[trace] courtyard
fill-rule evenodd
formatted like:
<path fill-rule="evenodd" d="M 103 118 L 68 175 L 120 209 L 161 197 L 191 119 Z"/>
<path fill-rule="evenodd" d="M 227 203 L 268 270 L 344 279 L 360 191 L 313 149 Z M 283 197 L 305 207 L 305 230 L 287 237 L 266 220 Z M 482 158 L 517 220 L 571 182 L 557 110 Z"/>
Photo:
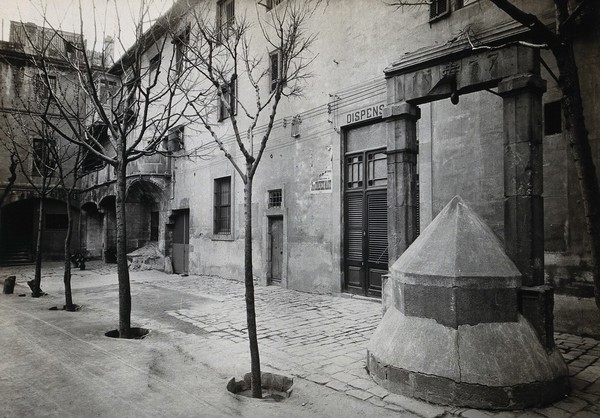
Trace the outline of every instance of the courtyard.
<path fill-rule="evenodd" d="M 5 417 L 56 416 L 367 416 L 460 416 L 471 417 L 500 416 L 600 416 L 600 341 L 564 333 L 555 334 L 556 342 L 569 366 L 573 391 L 569 397 L 543 409 L 509 412 L 496 412 L 438 406 L 390 393 L 374 383 L 365 370 L 365 356 L 367 344 L 381 317 L 381 306 L 378 301 L 366 298 L 311 294 L 270 286 L 256 286 L 257 318 L 262 370 L 293 376 L 295 385 L 290 398 L 282 402 L 260 401 L 232 395 L 224 389 L 230 377 L 239 378 L 249 370 L 243 283 L 214 276 L 170 275 L 157 271 L 132 272 L 132 325 L 151 329 L 150 334 L 142 340 L 118 340 L 105 337 L 103 333 L 117 327 L 118 307 L 116 267 L 92 261 L 84 271 L 75 270 L 73 279 L 74 301 L 83 308 L 75 313 L 49 309 L 63 304 L 61 263 L 45 263 L 43 271 L 42 289 L 49 294 L 39 299 L 32 298 L 25 282 L 33 276 L 33 266 L 0 268 L 0 277 L 16 274 L 17 282 L 14 295 L 1 295 L 0 333 L 3 357 L 0 378 L 3 396 L 2 412 Z"/>

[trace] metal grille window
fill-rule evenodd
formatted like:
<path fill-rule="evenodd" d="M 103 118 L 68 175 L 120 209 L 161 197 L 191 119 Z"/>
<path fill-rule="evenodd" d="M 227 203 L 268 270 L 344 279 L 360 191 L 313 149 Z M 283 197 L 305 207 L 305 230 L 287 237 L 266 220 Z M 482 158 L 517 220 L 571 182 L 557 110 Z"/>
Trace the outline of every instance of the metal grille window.
<path fill-rule="evenodd" d="M 275 190 L 270 190 L 268 193 L 268 207 L 271 208 L 280 208 L 282 205 L 282 191 L 281 189 L 277 189 Z"/>
<path fill-rule="evenodd" d="M 431 0 L 430 7 L 430 20 L 446 15 L 450 9 L 449 4 L 449 0 Z"/>
<path fill-rule="evenodd" d="M 214 184 L 214 234 L 231 234 L 231 177 L 223 177 L 225 178 L 215 179 Z"/>

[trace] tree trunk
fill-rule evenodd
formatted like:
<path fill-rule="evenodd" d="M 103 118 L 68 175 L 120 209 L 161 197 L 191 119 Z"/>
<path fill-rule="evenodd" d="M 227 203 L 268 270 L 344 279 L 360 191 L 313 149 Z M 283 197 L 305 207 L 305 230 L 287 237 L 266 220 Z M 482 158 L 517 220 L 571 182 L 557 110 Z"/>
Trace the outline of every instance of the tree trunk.
<path fill-rule="evenodd" d="M 562 104 L 563 112 L 565 117 L 567 137 L 574 162 L 583 200 L 587 230 L 590 240 L 591 261 L 595 292 L 595 303 L 600 310 L 600 191 L 597 174 L 589 141 L 588 132 L 585 125 L 582 100 L 577 65 L 575 59 L 572 43 L 566 43 L 560 50 L 553 50 L 558 65 L 560 86 L 563 94 Z"/>
<path fill-rule="evenodd" d="M 70 191 L 66 190 L 67 195 L 66 199 L 68 224 L 67 231 L 64 243 L 64 276 L 63 276 L 65 295 L 65 309 L 69 311 L 74 310 L 72 299 L 71 280 L 71 243 L 73 224 Z"/>
<path fill-rule="evenodd" d="M 245 269 L 245 294 L 247 319 L 247 323 L 251 360 L 251 381 L 252 397 L 257 398 L 262 398 L 262 389 L 259 351 L 257 337 L 253 274 L 252 253 L 252 209 L 251 205 L 252 199 L 252 191 L 253 181 L 252 177 L 248 176 L 244 191 L 245 229 L 244 263 Z M 247 173 L 249 173 L 251 167 L 247 165 Z"/>
<path fill-rule="evenodd" d="M 126 183 L 126 159 L 123 150 L 119 150 L 122 154 L 117 170 L 116 210 L 117 246 L 117 267 L 119 287 L 119 338 L 130 338 L 131 326 L 131 303 L 130 282 L 127 258 L 126 210 L 125 205 Z M 122 140 L 120 146 L 125 147 L 124 140 Z"/>
<path fill-rule="evenodd" d="M 41 276 L 42 260 L 43 250 L 42 252 L 44 218 L 45 204 L 45 199 L 42 194 L 39 199 L 39 206 L 38 227 L 36 244 L 35 257 L 35 272 L 33 284 L 32 289 L 32 297 L 38 297 L 42 296 L 41 285 Z"/>

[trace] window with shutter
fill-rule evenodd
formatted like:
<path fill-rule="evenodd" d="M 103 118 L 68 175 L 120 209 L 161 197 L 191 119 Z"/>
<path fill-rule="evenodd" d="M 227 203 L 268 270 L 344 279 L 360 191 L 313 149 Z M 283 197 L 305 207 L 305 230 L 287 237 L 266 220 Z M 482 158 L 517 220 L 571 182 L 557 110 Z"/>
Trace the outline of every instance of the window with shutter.
<path fill-rule="evenodd" d="M 166 145 L 164 142 L 162 147 L 171 152 L 175 152 L 184 149 L 184 125 L 180 125 L 170 129 L 167 138 Z"/>
<path fill-rule="evenodd" d="M 430 20 L 434 20 L 443 16 L 449 13 L 450 9 L 449 0 L 431 0 L 430 7 Z"/>
<path fill-rule="evenodd" d="M 234 27 L 235 19 L 235 5 L 234 0 L 223 0 L 218 3 L 218 23 L 219 27 L 218 40 L 221 42 L 229 37 L 232 33 Z"/>
<path fill-rule="evenodd" d="M 270 83 L 271 91 L 275 90 L 277 83 L 282 77 L 282 58 L 280 50 L 270 53 Z"/>
<path fill-rule="evenodd" d="M 175 75 L 181 75 L 183 71 L 184 66 L 184 62 L 186 51 L 187 45 L 189 44 L 190 28 L 189 26 L 173 40 L 175 51 Z"/>
<path fill-rule="evenodd" d="M 231 234 L 231 177 L 225 177 L 223 178 L 215 179 L 214 184 L 214 210 L 213 214 L 214 226 L 214 234 Z"/>
<path fill-rule="evenodd" d="M 149 80 L 148 79 L 149 85 L 150 85 L 154 84 L 159 70 L 160 64 L 160 54 L 157 54 L 151 58 L 149 62 L 149 70 L 148 68 Z"/>

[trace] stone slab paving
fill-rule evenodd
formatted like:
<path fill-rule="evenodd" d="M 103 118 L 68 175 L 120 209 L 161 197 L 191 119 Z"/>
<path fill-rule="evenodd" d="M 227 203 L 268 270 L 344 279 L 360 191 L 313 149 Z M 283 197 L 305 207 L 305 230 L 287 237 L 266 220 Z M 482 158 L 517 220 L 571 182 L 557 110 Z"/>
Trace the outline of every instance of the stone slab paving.
<path fill-rule="evenodd" d="M 308 380 L 392 411 L 407 411 L 425 417 L 452 415 L 468 417 L 503 416 L 511 417 L 530 416 L 600 416 L 600 340 L 567 334 L 556 333 L 556 342 L 569 366 L 574 390 L 569 397 L 547 408 L 510 412 L 495 412 L 437 406 L 388 392 L 374 383 L 364 368 L 367 344 L 381 317 L 380 302 L 366 299 L 304 293 L 273 286 L 256 286 L 257 324 L 262 363 L 268 368 L 273 368 Z M 246 326 L 243 283 L 212 276 L 163 276 L 146 280 L 150 285 L 174 287 L 204 296 L 209 296 L 221 302 L 223 307 L 215 309 L 215 305 L 175 310 L 167 313 L 206 331 L 208 339 L 225 339 L 237 344 L 246 344 Z"/>
<path fill-rule="evenodd" d="M 365 358 L 367 344 L 381 317 L 380 302 L 362 298 L 304 293 L 273 286 L 256 286 L 257 325 L 263 369 L 274 369 L 302 378 L 349 396 L 395 412 L 407 412 L 424 417 L 451 416 L 476 417 L 496 416 L 505 417 L 562 417 L 566 416 L 589 417 L 600 417 L 600 341 L 591 338 L 559 333 L 555 334 L 556 343 L 569 366 L 573 391 L 569 397 L 546 408 L 507 412 L 497 412 L 437 406 L 392 393 L 376 385 L 365 370 Z M 198 305 L 166 312 L 171 316 L 203 330 L 202 336 L 216 343 L 247 345 L 243 283 L 214 276 L 180 276 L 148 271 L 131 273 L 132 283 L 168 288 L 212 299 L 215 303 Z M 116 273 L 115 265 L 105 265 L 99 262 L 90 262 L 84 275 L 108 276 Z M 22 279 L 32 278 L 32 266 L 25 266 L 14 272 Z M 60 264 L 55 269 L 45 269 L 45 275 L 60 274 Z"/>

